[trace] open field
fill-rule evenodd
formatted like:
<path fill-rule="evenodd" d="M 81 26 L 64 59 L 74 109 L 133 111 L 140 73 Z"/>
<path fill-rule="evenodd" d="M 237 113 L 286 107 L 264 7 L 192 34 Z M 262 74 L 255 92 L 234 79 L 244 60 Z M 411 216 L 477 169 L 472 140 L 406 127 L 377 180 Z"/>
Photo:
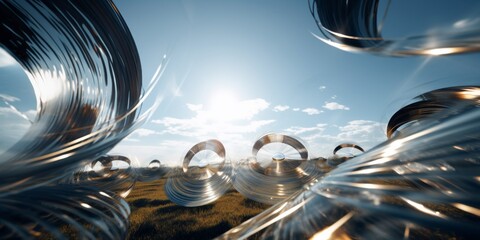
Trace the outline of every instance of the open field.
<path fill-rule="evenodd" d="M 161 178 L 161 180 L 150 182 L 138 182 L 133 190 L 126 199 L 131 207 L 132 211 L 130 219 L 129 239 L 211 239 L 225 232 L 231 228 L 256 215 L 270 206 L 259 203 L 247 199 L 234 190 L 229 191 L 225 195 L 215 202 L 205 206 L 190 208 L 179 206 L 170 201 L 165 194 L 163 187 L 166 180 Z"/>

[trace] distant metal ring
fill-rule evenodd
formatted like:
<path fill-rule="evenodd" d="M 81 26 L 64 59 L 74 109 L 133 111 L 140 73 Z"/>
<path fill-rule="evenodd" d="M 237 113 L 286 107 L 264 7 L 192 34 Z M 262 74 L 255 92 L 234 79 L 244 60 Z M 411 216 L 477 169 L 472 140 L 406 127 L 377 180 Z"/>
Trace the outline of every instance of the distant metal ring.
<path fill-rule="evenodd" d="M 349 143 L 343 143 L 345 144 L 341 144 L 336 147 L 335 148 L 333 151 L 334 156 L 340 149 L 346 148 L 350 148 L 349 147 L 357 149 L 361 151 L 361 152 L 365 152 L 363 148 L 355 144 Z"/>
<path fill-rule="evenodd" d="M 298 151 L 302 160 L 307 160 L 308 158 L 308 152 L 305 146 L 298 140 L 293 137 L 286 135 L 274 133 L 270 133 L 272 134 L 267 134 L 263 136 L 254 143 L 252 150 L 252 156 L 256 156 L 259 150 L 264 146 L 270 143 L 284 143 L 294 148 L 294 149 Z"/>
<path fill-rule="evenodd" d="M 206 150 L 210 150 L 214 152 L 220 157 L 224 160 L 222 162 L 219 166 L 219 168 L 222 168 L 225 162 L 226 153 L 225 149 L 223 145 L 220 141 L 213 139 L 202 142 L 201 142 L 193 146 L 187 153 L 184 158 L 183 163 L 183 171 L 186 172 L 188 171 L 188 167 L 190 162 L 195 155 L 201 151 Z"/>

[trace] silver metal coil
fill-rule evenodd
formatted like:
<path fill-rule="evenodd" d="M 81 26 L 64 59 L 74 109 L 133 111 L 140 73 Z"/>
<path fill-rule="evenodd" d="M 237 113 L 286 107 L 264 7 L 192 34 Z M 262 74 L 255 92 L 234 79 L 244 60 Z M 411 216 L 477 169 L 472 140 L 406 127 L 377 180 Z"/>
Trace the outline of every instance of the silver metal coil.
<path fill-rule="evenodd" d="M 205 205 L 213 202 L 222 196 L 225 192 L 231 188 L 231 180 L 232 168 L 226 157 L 225 149 L 222 143 L 217 140 L 208 140 L 194 145 L 187 153 L 184 158 L 182 168 L 175 168 L 170 174 L 165 186 L 165 193 L 171 201 L 179 205 L 189 207 L 193 207 Z M 190 166 L 191 160 L 196 160 L 198 165 L 194 166 Z"/>
<path fill-rule="evenodd" d="M 308 183 L 319 177 L 324 171 L 320 170 L 317 161 L 309 161 L 307 148 L 299 140 L 293 137 L 281 134 L 272 133 L 263 136 L 254 143 L 252 150 L 253 157 L 248 158 L 238 163 L 235 169 L 235 175 L 233 183 L 236 190 L 249 199 L 268 204 L 274 204 L 286 198 L 297 191 L 301 190 L 303 185 Z"/>

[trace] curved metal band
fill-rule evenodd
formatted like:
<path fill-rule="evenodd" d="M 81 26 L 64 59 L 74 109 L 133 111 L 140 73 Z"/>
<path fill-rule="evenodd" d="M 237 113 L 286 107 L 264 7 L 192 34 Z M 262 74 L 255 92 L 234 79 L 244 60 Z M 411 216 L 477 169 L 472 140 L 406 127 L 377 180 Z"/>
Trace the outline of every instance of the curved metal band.
<path fill-rule="evenodd" d="M 447 106 L 430 101 L 422 101 L 420 102 L 412 103 L 402 108 L 393 115 L 390 119 L 387 126 L 387 138 L 391 138 L 394 132 L 402 126 L 407 123 L 426 118 L 427 117 L 433 114 L 444 110 Z"/>
<path fill-rule="evenodd" d="M 361 48 L 366 48 L 374 46 L 383 41 L 377 24 L 378 0 L 352 1 L 328 0 L 314 0 L 310 2 L 310 11 L 312 15 L 317 21 L 318 28 L 327 39 L 334 38 L 344 44 Z"/>
<path fill-rule="evenodd" d="M 343 143 L 345 144 L 341 144 L 336 147 L 333 151 L 334 156 L 340 149 L 341 149 L 350 147 L 353 148 L 360 150 L 361 152 L 365 152 L 363 148 L 355 144 L 347 143 Z"/>
<path fill-rule="evenodd" d="M 98 158 L 93 161 L 92 162 L 90 166 L 93 168 L 96 164 L 98 162 L 100 162 L 102 165 L 103 166 L 112 168 L 112 162 L 115 161 L 122 161 L 128 163 L 129 165 L 131 164 L 131 160 L 128 158 L 124 156 L 118 155 L 105 155 L 107 156 L 102 156 Z"/>
<path fill-rule="evenodd" d="M 306 148 L 300 141 L 293 137 L 286 135 L 274 133 L 270 133 L 272 134 L 267 134 L 263 136 L 255 142 L 253 146 L 252 151 L 253 156 L 256 156 L 259 150 L 264 146 L 270 143 L 276 143 L 274 142 L 283 143 L 289 145 L 298 151 L 302 160 L 304 160 L 308 159 L 308 152 Z"/>
<path fill-rule="evenodd" d="M 148 168 L 149 168 L 155 164 L 158 164 L 158 166 L 161 166 L 161 162 L 159 160 L 155 159 L 153 160 L 148 164 Z"/>
<path fill-rule="evenodd" d="M 463 104 L 467 105 L 471 104 L 478 105 L 477 101 L 480 99 L 480 87 L 476 86 L 465 86 L 461 87 L 453 87 L 434 90 L 417 96 L 414 100 L 419 100 L 402 108 L 393 115 L 390 119 L 387 126 L 387 137 L 391 138 L 395 132 L 402 126 L 408 123 L 426 118 L 434 114 Z"/>
<path fill-rule="evenodd" d="M 206 150 L 210 150 L 214 152 L 220 157 L 224 160 L 223 161 L 220 167 L 221 168 L 225 162 L 226 152 L 224 147 L 222 143 L 219 141 L 215 139 L 211 139 L 203 142 L 198 143 L 191 148 L 187 153 L 184 158 L 183 163 L 183 172 L 187 172 L 189 164 L 192 159 L 195 155 L 201 151 Z"/>

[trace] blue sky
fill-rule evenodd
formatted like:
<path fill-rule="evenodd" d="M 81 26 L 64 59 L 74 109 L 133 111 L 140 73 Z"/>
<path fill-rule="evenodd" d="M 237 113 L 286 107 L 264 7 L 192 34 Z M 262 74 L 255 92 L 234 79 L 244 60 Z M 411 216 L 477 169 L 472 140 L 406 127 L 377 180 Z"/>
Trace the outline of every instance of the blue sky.
<path fill-rule="evenodd" d="M 146 0 L 142 1 L 114 1 L 131 30 L 137 45 L 142 63 L 144 80 L 147 84 L 166 53 L 168 63 L 155 94 L 164 99 L 151 119 L 117 146 L 112 152 L 137 157 L 143 165 L 155 158 L 170 165 L 180 164 L 186 151 L 197 142 L 215 138 L 224 142 L 228 156 L 235 160 L 247 157 L 250 153 L 253 142 L 262 135 L 269 132 L 280 132 L 298 136 L 306 142 L 312 156 L 329 157 L 334 147 L 342 142 L 354 142 L 368 149 L 386 139 L 385 124 L 393 113 L 410 99 L 423 92 L 437 88 L 455 85 L 474 84 L 480 75 L 480 68 L 475 64 L 478 54 L 432 58 L 421 57 L 395 58 L 345 52 L 327 45 L 315 38 L 313 34 L 320 34 L 310 13 L 307 1 L 163 1 Z M 35 103 L 27 81 L 11 81 L 22 77 L 21 70 L 12 66 L 5 56 L 0 58 L 1 95 L 17 97 L 9 102 L 30 116 L 34 115 Z M 0 119 L 4 124 L 21 121 L 12 112 L 8 116 L 5 104 L 0 102 Z M 391 25 L 403 29 L 409 27 L 392 14 Z M 461 21 L 463 18 L 445 17 L 447 24 Z M 425 17 L 425 30 L 429 27 L 428 22 L 439 22 Z M 28 121 L 23 120 L 22 124 L 28 127 Z M 390 35 L 400 34 L 391 30 Z"/>

